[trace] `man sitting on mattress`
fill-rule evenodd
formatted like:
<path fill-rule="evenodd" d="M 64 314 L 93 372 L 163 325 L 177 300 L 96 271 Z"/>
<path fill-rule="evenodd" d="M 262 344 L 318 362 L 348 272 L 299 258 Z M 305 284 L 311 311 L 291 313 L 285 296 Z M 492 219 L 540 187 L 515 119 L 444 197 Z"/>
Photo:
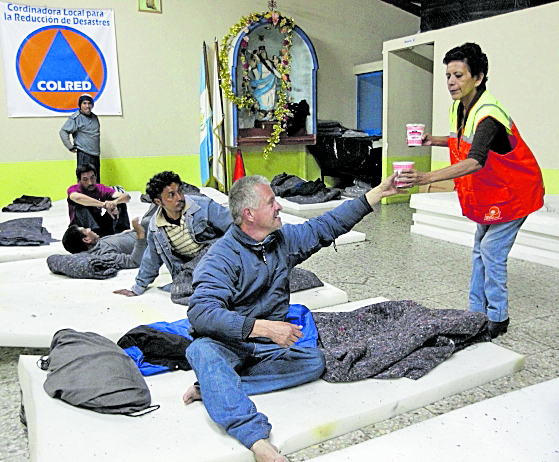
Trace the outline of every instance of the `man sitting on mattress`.
<path fill-rule="evenodd" d="M 204 195 L 185 195 L 179 175 L 169 171 L 164 171 L 151 178 L 146 187 L 146 193 L 158 208 L 149 222 L 147 237 L 147 248 L 143 256 L 135 283 L 131 289 L 120 289 L 113 293 L 129 296 L 141 295 L 158 276 L 161 266 L 165 264 L 174 281 L 180 273 L 182 281 L 186 278 L 185 273 L 191 274 L 193 268 L 211 243 L 223 235 L 232 223 L 231 215 L 227 209 Z"/>
<path fill-rule="evenodd" d="M 229 205 L 234 224 L 208 251 L 194 270 L 194 292 L 190 298 L 188 316 L 194 341 L 185 352 L 198 380 L 185 394 L 183 399 L 186 404 L 202 399 L 210 417 L 230 434 L 253 452 L 257 461 L 287 461 L 268 440 L 271 428 L 266 416 L 258 411 L 248 396 L 291 387 L 318 379 L 324 371 L 325 361 L 322 352 L 317 348 L 297 346 L 297 342 L 303 337 L 300 326 L 285 321 L 289 306 L 289 274 L 293 268 L 323 247 L 332 244 L 337 237 L 347 232 L 373 210 L 372 206 L 383 198 L 401 192 L 395 187 L 394 174 L 363 196 L 343 203 L 335 209 L 301 224 L 283 226 L 279 213 L 282 208 L 278 203 L 267 179 L 261 176 L 243 177 L 234 183 L 229 194 Z"/>
<path fill-rule="evenodd" d="M 76 167 L 76 175 L 78 183 L 69 187 L 67 191 L 70 223 L 93 231 L 100 236 L 105 236 L 115 234 L 130 229 L 130 225 L 126 205 L 131 199 L 129 194 L 121 192 L 97 182 L 97 172 L 93 164 L 84 164 Z"/>

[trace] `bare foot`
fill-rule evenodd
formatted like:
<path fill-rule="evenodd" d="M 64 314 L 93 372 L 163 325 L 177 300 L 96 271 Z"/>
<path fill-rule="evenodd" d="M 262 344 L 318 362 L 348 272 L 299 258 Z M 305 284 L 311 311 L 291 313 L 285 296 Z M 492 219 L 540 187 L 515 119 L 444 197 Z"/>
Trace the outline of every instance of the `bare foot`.
<path fill-rule="evenodd" d="M 114 294 L 118 294 L 127 296 L 128 297 L 132 297 L 137 295 L 129 289 L 119 289 L 121 290 L 117 290 L 113 291 Z"/>
<path fill-rule="evenodd" d="M 255 458 L 257 462 L 289 462 L 284 456 L 280 455 L 276 447 L 269 443 L 268 439 L 260 439 L 254 443 L 250 449 L 254 454 Z"/>
<path fill-rule="evenodd" d="M 183 402 L 187 405 L 195 401 L 202 400 L 202 398 L 199 385 L 193 384 L 187 391 L 183 396 Z"/>

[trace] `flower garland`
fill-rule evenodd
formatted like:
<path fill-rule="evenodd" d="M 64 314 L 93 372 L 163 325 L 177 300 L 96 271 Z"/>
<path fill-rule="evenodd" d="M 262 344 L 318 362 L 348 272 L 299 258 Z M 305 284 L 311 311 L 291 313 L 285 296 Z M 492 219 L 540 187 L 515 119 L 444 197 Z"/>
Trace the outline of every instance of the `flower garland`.
<path fill-rule="evenodd" d="M 249 90 L 249 79 L 248 74 L 249 68 L 244 52 L 248 46 L 249 36 L 245 34 L 241 43 L 241 59 L 243 71 L 242 91 L 240 96 L 235 95 L 232 89 L 232 80 L 229 68 L 229 51 L 232 46 L 232 39 L 242 31 L 248 34 L 250 25 L 260 22 L 267 22 L 278 28 L 284 37 L 281 53 L 281 60 L 277 68 L 281 75 L 276 108 L 274 112 L 275 122 L 271 137 L 267 140 L 268 144 L 263 152 L 263 157 L 267 159 L 268 155 L 279 142 L 281 133 L 285 130 L 286 122 L 289 115 L 287 91 L 291 91 L 290 68 L 291 56 L 290 52 L 295 24 L 293 19 L 282 16 L 277 10 L 260 13 L 251 13 L 246 17 L 242 17 L 238 23 L 230 29 L 229 33 L 222 39 L 219 55 L 221 65 L 220 70 L 221 87 L 225 96 L 238 107 L 250 110 L 255 107 L 256 101 Z"/>

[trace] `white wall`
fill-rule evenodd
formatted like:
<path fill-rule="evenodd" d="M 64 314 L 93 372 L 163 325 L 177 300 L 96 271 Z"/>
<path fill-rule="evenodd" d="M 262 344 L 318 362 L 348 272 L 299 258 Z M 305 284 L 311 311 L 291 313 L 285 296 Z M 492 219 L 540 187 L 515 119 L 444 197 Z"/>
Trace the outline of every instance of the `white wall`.
<path fill-rule="evenodd" d="M 114 8 L 123 115 L 101 117 L 102 135 L 102 152 L 104 157 L 131 157 L 197 154 L 199 141 L 199 67 L 202 41 L 212 44 L 215 37 L 221 39 L 242 16 L 267 10 L 267 0 L 232 0 L 222 1 L 162 0 L 163 14 L 141 13 L 137 11 L 137 0 L 31 0 L 23 3 L 35 6 L 105 8 Z M 413 33 L 419 29 L 419 18 L 378 0 L 280 0 L 278 8 L 282 14 L 292 17 L 312 40 L 319 60 L 318 81 L 318 118 L 335 119 L 350 127 L 355 126 L 355 77 L 352 71 L 353 65 L 380 60 L 384 41 Z M 66 117 L 11 119 L 7 117 L 3 69 L 0 63 L 0 162 L 12 162 L 69 159 L 73 156 L 63 148 L 57 133 Z"/>
<path fill-rule="evenodd" d="M 434 31 L 389 41 L 384 44 L 385 72 L 388 54 L 393 51 L 420 44 L 434 42 L 433 105 L 432 124 L 434 135 L 449 134 L 448 111 L 451 101 L 446 85 L 446 66 L 441 63 L 445 53 L 452 48 L 468 41 L 478 43 L 488 56 L 489 64 L 487 88 L 509 111 L 521 134 L 534 153 L 542 169 L 559 170 L 559 138 L 556 134 L 559 123 L 559 92 L 557 88 L 559 65 L 556 48 L 559 40 L 559 29 L 556 24 L 559 17 L 559 2 L 544 5 Z M 448 150 L 444 148 L 432 148 L 432 161 L 448 162 Z M 402 130 L 401 126 L 390 126 L 387 130 Z M 399 104 L 394 97 L 387 105 Z M 406 123 L 404 118 L 399 125 Z M 385 85 L 391 85 L 389 80 Z"/>

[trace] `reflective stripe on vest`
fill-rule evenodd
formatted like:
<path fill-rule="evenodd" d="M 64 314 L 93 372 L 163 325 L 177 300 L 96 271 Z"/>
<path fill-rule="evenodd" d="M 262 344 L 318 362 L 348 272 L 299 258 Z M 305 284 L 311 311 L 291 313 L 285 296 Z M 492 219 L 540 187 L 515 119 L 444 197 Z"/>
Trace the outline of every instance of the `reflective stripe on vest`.
<path fill-rule="evenodd" d="M 544 191 L 541 172 L 534 156 L 521 137 L 513 121 L 499 103 L 486 90 L 471 110 L 459 142 L 457 132 L 459 101 L 455 101 L 451 107 L 450 114 L 451 131 L 449 140 L 450 158 L 452 164 L 466 159 L 470 150 L 477 127 L 481 121 L 487 117 L 491 117 L 505 125 L 513 150 L 503 155 L 489 151 L 485 166 L 476 173 L 455 179 L 455 183 L 463 214 L 475 222 L 483 224 L 493 224 L 511 221 L 525 216 L 542 207 Z"/>

